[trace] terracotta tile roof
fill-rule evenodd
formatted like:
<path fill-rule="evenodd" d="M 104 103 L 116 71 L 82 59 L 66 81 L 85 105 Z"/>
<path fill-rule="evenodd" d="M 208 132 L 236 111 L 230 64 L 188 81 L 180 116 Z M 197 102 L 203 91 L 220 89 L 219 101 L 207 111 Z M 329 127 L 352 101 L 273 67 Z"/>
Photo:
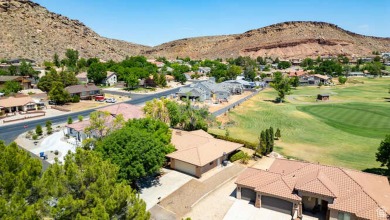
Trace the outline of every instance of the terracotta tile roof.
<path fill-rule="evenodd" d="M 108 112 L 112 115 L 115 116 L 121 114 L 122 114 L 124 118 L 126 121 L 130 119 L 136 119 L 143 118 L 144 116 L 144 114 L 141 108 L 141 107 L 138 106 L 125 103 L 120 103 L 118 104 L 112 105 L 98 109 L 98 111 L 104 111 Z"/>
<path fill-rule="evenodd" d="M 34 100 L 31 97 L 27 96 L 22 96 L 24 97 L 11 97 L 3 99 L 0 99 L 0 107 L 6 108 L 11 107 L 20 106 L 24 106 L 30 103 L 35 104 Z"/>
<path fill-rule="evenodd" d="M 289 72 L 288 75 L 290 77 L 299 76 L 297 77 L 304 75 L 308 74 L 307 73 L 306 71 L 291 71 L 293 72 Z"/>
<path fill-rule="evenodd" d="M 365 219 L 384 219 L 377 212 L 390 214 L 390 186 L 386 177 L 376 175 L 342 168 L 317 164 L 281 159 L 276 159 L 268 171 L 249 169 L 239 176 L 236 182 L 238 184 L 253 188 L 256 190 L 265 194 L 269 194 L 289 199 L 293 199 L 292 194 L 296 191 L 306 192 L 334 198 L 334 202 L 329 204 L 329 208 L 355 214 L 357 217 Z M 276 174 L 282 176 L 277 180 Z M 264 180 L 268 178 L 271 182 Z"/>
<path fill-rule="evenodd" d="M 72 128 L 77 131 L 81 132 L 85 130 L 85 128 L 89 126 L 90 125 L 90 121 L 88 120 L 85 120 L 81 121 L 70 124 L 64 125 L 67 127 Z"/>
<path fill-rule="evenodd" d="M 65 90 L 69 92 L 71 94 L 84 92 L 95 91 L 100 91 L 100 88 L 93 84 L 89 84 L 87 85 L 75 85 L 66 87 Z"/>
<path fill-rule="evenodd" d="M 195 165 L 199 166 L 203 166 L 215 160 L 220 157 L 222 157 L 224 153 L 228 154 L 236 150 L 242 146 L 242 144 L 235 143 L 218 139 L 216 139 L 204 131 L 200 130 L 188 132 L 189 131 L 181 131 L 174 129 L 173 129 L 171 143 L 176 147 L 177 151 L 174 152 L 167 155 L 167 157 L 175 159 Z"/>

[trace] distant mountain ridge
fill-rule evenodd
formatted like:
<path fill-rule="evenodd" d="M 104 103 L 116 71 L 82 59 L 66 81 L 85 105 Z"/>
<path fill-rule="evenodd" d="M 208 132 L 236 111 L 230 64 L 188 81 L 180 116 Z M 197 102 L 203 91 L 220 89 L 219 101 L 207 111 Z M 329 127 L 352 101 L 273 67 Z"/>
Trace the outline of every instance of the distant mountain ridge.
<path fill-rule="evenodd" d="M 70 19 L 64 16 L 50 12 L 45 8 L 33 2 L 26 0 L 0 0 L 0 58 L 14 58 L 19 57 L 35 59 L 40 62 L 44 60 L 51 60 L 55 52 L 62 56 L 66 49 L 70 48 L 78 50 L 81 57 L 98 57 L 105 60 L 120 60 L 127 56 L 142 55 L 149 57 L 164 56 L 168 58 L 185 57 L 189 56 L 194 59 L 215 58 L 225 58 L 241 56 L 272 56 L 286 59 L 312 57 L 343 54 L 356 57 L 369 55 L 373 51 L 390 51 L 390 38 L 371 37 L 358 34 L 342 29 L 336 25 L 324 22 L 297 21 L 280 23 L 238 34 L 187 38 L 173 41 L 152 47 L 102 37 L 79 21 Z"/>

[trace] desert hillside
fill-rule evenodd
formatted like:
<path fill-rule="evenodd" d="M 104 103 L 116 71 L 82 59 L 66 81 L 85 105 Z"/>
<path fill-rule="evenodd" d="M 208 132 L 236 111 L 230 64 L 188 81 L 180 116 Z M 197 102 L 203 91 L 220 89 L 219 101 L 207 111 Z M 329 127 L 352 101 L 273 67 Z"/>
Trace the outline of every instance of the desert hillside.
<path fill-rule="evenodd" d="M 201 37 L 177 40 L 160 45 L 148 51 L 147 54 L 158 56 L 176 57 L 177 56 L 189 56 L 193 58 L 219 58 L 236 57 L 240 55 L 253 57 L 262 56 L 271 56 L 285 58 L 300 58 L 342 54 L 350 56 L 362 56 L 371 54 L 374 51 L 390 51 L 390 38 L 382 38 L 365 36 L 357 34 L 344 30 L 333 24 L 322 22 L 284 22 L 254 30 L 248 31 L 242 34 L 219 36 Z"/>
<path fill-rule="evenodd" d="M 70 19 L 64 16 L 50 12 L 45 8 L 31 1 L 19 0 L 0 0 L 0 58 L 12 58 L 21 57 L 34 59 L 38 61 L 51 60 L 55 52 L 62 56 L 67 48 L 77 49 L 82 57 L 98 57 L 106 60 L 111 59 L 117 60 L 122 59 L 127 55 L 135 55 L 139 54 L 148 47 L 117 40 L 110 39 L 102 37 L 79 21 Z"/>
<path fill-rule="evenodd" d="M 288 59 L 343 54 L 353 57 L 369 55 L 373 51 L 390 51 L 390 38 L 382 38 L 365 36 L 353 33 L 340 28 L 336 25 L 323 22 L 289 22 L 281 23 L 246 32 L 241 34 L 188 38 L 168 42 L 155 47 L 150 47 L 102 37 L 79 21 L 70 19 L 64 16 L 50 12 L 45 8 L 31 1 L 25 0 L 0 0 L 0 58 L 14 58 L 18 57 L 35 59 L 39 62 L 52 59 L 54 52 L 63 55 L 66 49 L 70 48 L 78 50 L 83 58 L 98 57 L 105 60 L 120 60 L 126 56 L 141 55 L 152 57 L 164 56 L 169 58 L 184 57 L 188 56 L 194 59 L 236 57 L 240 55 L 253 57 L 262 56 L 270 56 Z"/>

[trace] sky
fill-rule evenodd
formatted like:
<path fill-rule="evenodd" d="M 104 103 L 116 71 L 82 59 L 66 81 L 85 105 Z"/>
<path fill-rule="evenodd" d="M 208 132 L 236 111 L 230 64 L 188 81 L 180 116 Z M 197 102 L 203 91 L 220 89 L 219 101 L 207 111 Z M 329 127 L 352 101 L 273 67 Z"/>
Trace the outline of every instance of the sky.
<path fill-rule="evenodd" d="M 281 22 L 290 21 L 322 21 L 335 24 L 344 29 L 360 34 L 382 37 L 390 37 L 390 0 L 109 0 L 32 0 L 51 11 L 80 21 L 102 36 L 150 46 L 155 46 L 169 41 L 191 37 L 236 34 Z"/>

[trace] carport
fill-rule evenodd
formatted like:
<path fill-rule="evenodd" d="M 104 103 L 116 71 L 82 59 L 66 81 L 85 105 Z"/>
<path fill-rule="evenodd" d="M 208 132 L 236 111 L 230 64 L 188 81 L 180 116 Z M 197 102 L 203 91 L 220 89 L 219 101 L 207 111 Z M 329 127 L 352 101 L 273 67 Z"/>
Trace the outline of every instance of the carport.
<path fill-rule="evenodd" d="M 291 215 L 293 206 L 293 203 L 285 200 L 274 197 L 266 196 L 262 195 L 264 196 L 261 196 L 261 207 L 273 210 Z"/>

